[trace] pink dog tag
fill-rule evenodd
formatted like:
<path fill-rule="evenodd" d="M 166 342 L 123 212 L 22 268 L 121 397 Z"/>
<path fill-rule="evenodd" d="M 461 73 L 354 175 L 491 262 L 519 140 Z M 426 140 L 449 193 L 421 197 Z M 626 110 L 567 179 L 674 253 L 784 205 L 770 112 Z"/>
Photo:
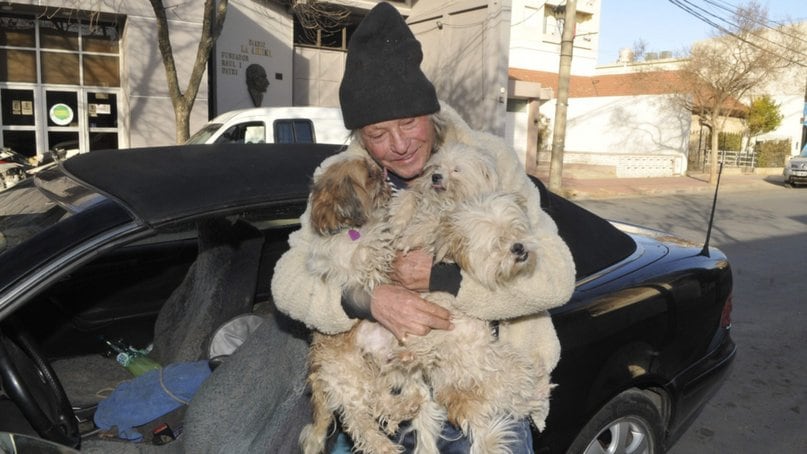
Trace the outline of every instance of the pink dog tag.
<path fill-rule="evenodd" d="M 354 229 L 349 229 L 348 232 L 348 236 L 352 239 L 350 240 L 355 241 L 359 239 L 360 237 L 360 232 Z"/>

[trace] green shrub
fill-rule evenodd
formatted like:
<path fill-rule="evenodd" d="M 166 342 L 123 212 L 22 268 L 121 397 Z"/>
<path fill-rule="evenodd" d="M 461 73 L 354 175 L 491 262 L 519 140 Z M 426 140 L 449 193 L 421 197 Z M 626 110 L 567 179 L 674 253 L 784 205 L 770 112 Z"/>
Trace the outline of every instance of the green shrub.
<path fill-rule="evenodd" d="M 720 132 L 718 139 L 719 145 L 719 149 L 723 151 L 740 151 L 742 146 L 742 140 L 743 136 L 739 133 L 730 133 Z"/>
<path fill-rule="evenodd" d="M 780 167 L 784 166 L 785 159 L 790 155 L 791 145 L 791 139 L 784 139 L 782 140 L 774 140 L 757 142 L 755 145 L 755 151 L 757 163 L 757 167 Z"/>

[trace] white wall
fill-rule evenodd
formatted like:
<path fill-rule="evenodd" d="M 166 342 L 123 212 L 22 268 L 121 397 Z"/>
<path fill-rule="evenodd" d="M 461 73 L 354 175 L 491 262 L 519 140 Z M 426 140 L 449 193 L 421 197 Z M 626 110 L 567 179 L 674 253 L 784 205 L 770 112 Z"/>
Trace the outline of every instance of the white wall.
<path fill-rule="evenodd" d="M 766 134 L 755 137 L 757 141 L 790 139 L 791 143 L 791 155 L 795 155 L 800 151 L 802 134 L 802 119 L 804 116 L 804 105 L 805 107 L 804 95 L 776 96 L 772 96 L 775 102 L 780 105 L 780 112 L 783 116 L 782 122 L 779 128 Z"/>
<path fill-rule="evenodd" d="M 128 139 L 130 147 L 169 145 L 176 143 L 175 117 L 168 90 L 165 70 L 156 40 L 156 25 L 154 17 L 136 16 L 128 16 L 121 46 L 121 71 L 124 76 L 122 85 L 125 101 L 125 109 L 128 114 Z M 180 87 L 185 90 L 195 56 L 195 48 L 189 49 L 188 41 L 193 39 L 197 42 L 200 31 L 200 23 L 169 21 L 170 32 Z M 191 132 L 207 120 L 207 79 L 203 77 L 191 116 Z"/>
<path fill-rule="evenodd" d="M 691 115 L 668 96 L 645 95 L 645 96 L 581 98 L 569 98 L 565 147 L 566 162 L 574 161 L 583 163 L 616 166 L 619 176 L 620 166 L 635 165 L 627 156 L 633 156 L 637 159 L 659 160 L 671 163 L 671 174 L 684 174 L 686 166 Z M 540 112 L 550 118 L 550 124 L 554 123 L 555 105 L 554 100 L 541 105 Z M 654 176 L 650 170 L 642 176 Z"/>
<path fill-rule="evenodd" d="M 223 30 L 215 46 L 216 85 L 217 87 L 216 114 L 240 108 L 249 108 L 254 106 L 246 85 L 246 68 L 251 64 L 260 64 L 266 71 L 270 84 L 259 107 L 292 106 L 293 71 L 293 23 L 290 16 L 280 7 L 271 3 L 266 7 L 249 0 L 230 1 Z"/>
<path fill-rule="evenodd" d="M 767 94 L 780 106 L 780 112 L 783 117 L 780 127 L 769 133 L 758 136 L 756 140 L 772 140 L 791 139 L 791 154 L 796 154 L 800 151 L 802 134 L 802 122 L 805 117 L 805 98 L 807 90 L 807 68 L 792 65 L 780 74 L 776 80 L 770 80 L 767 86 L 758 88 L 754 94 L 758 95 Z M 807 21 L 801 25 L 807 34 Z"/>
<path fill-rule="evenodd" d="M 559 67 L 560 45 L 562 30 L 558 28 L 554 22 L 554 17 L 545 18 L 545 10 L 563 2 L 559 1 L 527 0 L 512 0 L 512 5 L 509 52 L 509 67 L 552 72 L 557 72 Z M 574 56 L 571 70 L 573 75 L 590 75 L 595 71 L 599 41 L 600 0 L 578 0 L 577 5 L 578 13 L 587 13 L 591 19 L 578 25 L 578 35 L 574 41 Z"/>
<path fill-rule="evenodd" d="M 802 145 L 802 122 L 805 117 L 805 97 L 807 97 L 807 68 L 796 64 L 788 64 L 785 68 L 775 73 L 773 77 L 768 77 L 764 86 L 755 87 L 749 95 L 743 102 L 750 103 L 753 97 L 768 94 L 780 107 L 780 112 L 783 116 L 780 127 L 769 133 L 756 137 L 757 141 L 770 140 L 778 140 L 789 139 L 791 143 L 791 154 L 798 154 Z M 796 29 L 789 29 L 785 34 L 769 31 L 765 38 L 774 43 L 783 36 L 792 35 L 807 36 L 807 21 L 795 24 Z"/>
<path fill-rule="evenodd" d="M 341 50 L 317 49 L 299 46 L 294 49 L 293 67 L 294 75 L 294 82 L 293 105 L 298 106 L 310 106 L 339 107 L 339 88 L 344 71 L 347 53 Z"/>
<path fill-rule="evenodd" d="M 507 112 L 506 117 L 506 122 L 504 139 L 514 148 L 521 162 L 526 166 L 527 144 L 527 136 L 528 112 Z"/>
<path fill-rule="evenodd" d="M 509 45 L 510 27 L 509 2 L 493 0 L 460 0 L 451 2 L 419 2 L 412 7 L 412 14 L 407 20 L 414 34 L 422 45 L 424 57 L 421 68 L 434 84 L 439 97 L 455 107 L 471 126 L 500 136 L 504 135 L 508 80 L 507 51 Z"/>

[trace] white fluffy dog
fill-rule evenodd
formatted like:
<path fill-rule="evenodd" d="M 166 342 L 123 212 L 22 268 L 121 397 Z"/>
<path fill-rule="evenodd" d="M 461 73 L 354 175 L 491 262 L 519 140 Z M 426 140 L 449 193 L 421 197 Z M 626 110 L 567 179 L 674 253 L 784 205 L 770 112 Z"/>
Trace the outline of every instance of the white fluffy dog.
<path fill-rule="evenodd" d="M 454 312 L 454 330 L 435 330 L 426 336 L 415 336 L 400 344 L 389 331 L 374 322 L 362 321 L 346 333 L 335 335 L 315 333 L 309 357 L 314 422 L 304 429 L 300 439 L 304 453 L 321 453 L 336 412 L 359 452 L 370 453 L 398 453 L 402 448 L 390 440 L 402 421 L 410 420 L 417 436 L 417 453 L 437 453 L 436 440 L 446 419 L 468 434 L 474 453 L 504 453 L 513 437 L 515 424 L 532 413 L 545 413 L 550 390 L 548 372 L 503 342 L 498 342 L 487 322 L 458 314 L 453 307 L 453 295 L 432 292 L 424 297 Z M 537 240 L 532 236 L 522 197 L 499 191 L 494 165 L 484 154 L 468 146 L 447 147 L 436 153 L 422 175 L 399 196 L 389 199 L 389 193 L 378 187 L 381 175 L 370 160 L 350 159 L 338 167 L 332 165 L 316 178 L 312 192 L 312 225 L 322 236 L 309 261 L 309 270 L 344 287 L 358 286 L 368 290 L 384 281 L 396 249 L 427 248 L 441 259 L 454 260 L 477 281 L 493 289 L 535 269 Z M 348 202 L 345 208 L 318 191 L 340 186 L 324 182 L 344 180 L 347 175 L 361 175 L 347 178 L 354 184 L 366 185 L 361 190 L 351 189 L 335 198 Z M 360 215 L 340 216 L 358 205 L 367 209 Z M 315 202 L 321 197 L 329 198 L 327 203 Z"/>

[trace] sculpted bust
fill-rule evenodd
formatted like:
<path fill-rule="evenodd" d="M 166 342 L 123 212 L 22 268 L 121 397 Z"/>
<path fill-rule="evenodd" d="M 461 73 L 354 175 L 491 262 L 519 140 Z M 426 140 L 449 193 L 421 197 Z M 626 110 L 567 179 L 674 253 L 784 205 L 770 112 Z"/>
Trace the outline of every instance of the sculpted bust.
<path fill-rule="evenodd" d="M 263 96 L 270 84 L 267 77 L 266 70 L 259 64 L 253 63 L 246 68 L 246 82 L 248 91 L 255 107 L 260 107 L 262 104 Z"/>

